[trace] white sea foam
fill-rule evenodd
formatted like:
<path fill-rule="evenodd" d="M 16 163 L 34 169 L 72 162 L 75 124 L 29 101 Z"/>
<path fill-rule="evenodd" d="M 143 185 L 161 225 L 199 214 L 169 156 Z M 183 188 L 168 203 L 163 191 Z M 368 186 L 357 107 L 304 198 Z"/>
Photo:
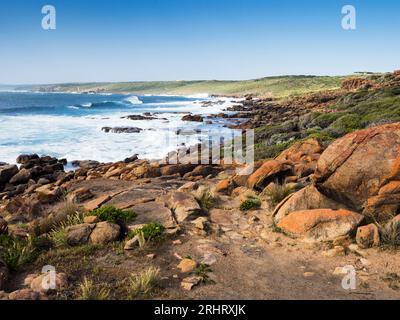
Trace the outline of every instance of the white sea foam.
<path fill-rule="evenodd" d="M 157 117 L 167 119 L 135 121 L 120 118 L 132 113 L 129 107 L 120 109 L 116 112 L 112 111 L 84 116 L 36 115 L 20 115 L 16 116 L 2 115 L 0 121 L 0 161 L 14 163 L 18 155 L 26 153 L 37 153 L 43 155 L 50 155 L 62 158 L 66 158 L 70 161 L 75 160 L 91 159 L 106 162 L 112 162 L 120 160 L 137 153 L 143 158 L 162 158 L 168 152 L 176 149 L 178 145 L 170 145 L 166 144 L 166 138 L 170 131 L 178 128 L 193 129 L 203 128 L 204 124 L 181 121 L 182 117 L 185 112 L 209 114 L 218 112 L 232 104 L 232 99 L 224 99 L 224 103 L 205 108 L 201 104 L 201 100 L 142 104 L 140 108 L 140 113 L 147 111 L 152 112 L 158 111 Z M 115 134 L 102 132 L 101 127 L 132 126 L 143 128 L 142 132 L 135 134 Z M 198 135 L 179 137 L 179 142 L 184 143 L 188 146 L 197 143 L 199 139 Z M 70 105 L 69 109 L 81 109 L 77 106 Z M 135 103 L 140 99 L 130 96 Z M 87 109 L 90 103 L 85 103 Z"/>
<path fill-rule="evenodd" d="M 132 104 L 132 105 L 136 105 L 143 104 L 143 102 L 136 96 L 131 96 L 125 99 L 125 101 L 126 101 Z"/>
<path fill-rule="evenodd" d="M 87 108 L 91 108 L 93 105 L 93 103 L 84 103 L 80 106 Z"/>

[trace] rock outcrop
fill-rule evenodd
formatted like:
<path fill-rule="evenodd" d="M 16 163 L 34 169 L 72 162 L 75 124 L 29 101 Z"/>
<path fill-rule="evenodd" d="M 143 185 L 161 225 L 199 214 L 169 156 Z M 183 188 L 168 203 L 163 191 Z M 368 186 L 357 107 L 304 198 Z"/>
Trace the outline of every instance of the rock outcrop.
<path fill-rule="evenodd" d="M 293 194 L 290 195 L 279 204 L 278 204 L 273 213 L 275 222 L 277 223 L 290 213 L 297 211 L 317 209 L 331 209 L 335 210 L 342 209 L 347 209 L 345 205 L 337 202 L 325 196 L 318 191 L 314 185 L 310 185 Z"/>
<path fill-rule="evenodd" d="M 396 213 L 400 205 L 399 183 L 400 179 L 400 123 L 395 123 L 358 131 L 347 135 L 333 142 L 323 153 L 318 162 L 315 177 L 316 186 L 323 194 L 336 201 L 342 203 L 356 211 L 379 218 L 385 218 L 385 214 Z"/>
<path fill-rule="evenodd" d="M 314 210 L 308 210 L 292 212 L 281 220 L 277 225 L 282 231 L 291 236 L 297 238 L 302 238 L 308 242 L 332 241 L 339 237 L 347 235 L 355 229 L 361 223 L 364 218 L 363 216 L 357 213 L 345 210 L 316 209 Z"/>

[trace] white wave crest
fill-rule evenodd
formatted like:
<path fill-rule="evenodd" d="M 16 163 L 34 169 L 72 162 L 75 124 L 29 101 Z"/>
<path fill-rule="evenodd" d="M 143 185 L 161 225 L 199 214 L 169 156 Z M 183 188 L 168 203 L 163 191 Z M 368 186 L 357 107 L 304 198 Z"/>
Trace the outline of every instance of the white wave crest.
<path fill-rule="evenodd" d="M 127 98 L 124 100 L 130 103 L 130 104 L 135 105 L 143 104 L 143 102 L 136 96 L 131 96 Z"/>

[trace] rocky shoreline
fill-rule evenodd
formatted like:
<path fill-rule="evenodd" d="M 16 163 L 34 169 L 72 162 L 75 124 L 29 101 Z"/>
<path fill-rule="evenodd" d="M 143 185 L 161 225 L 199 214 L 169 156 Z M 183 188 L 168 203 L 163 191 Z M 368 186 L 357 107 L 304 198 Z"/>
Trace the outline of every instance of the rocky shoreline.
<path fill-rule="evenodd" d="M 78 170 L 64 172 L 65 160 L 33 155 L 21 155 L 16 161 L 22 166 L 0 164 L 0 291 L 0 299 L 84 299 L 84 288 L 91 286 L 91 298 L 99 298 L 101 291 L 107 299 L 165 298 L 174 299 L 220 298 L 349 298 L 349 293 L 340 287 L 344 266 L 353 266 L 357 276 L 357 293 L 359 298 L 398 298 L 400 260 L 396 254 L 399 244 L 400 214 L 400 123 L 387 113 L 386 119 L 365 117 L 362 122 L 351 122 L 352 128 L 335 124 L 338 119 L 356 115 L 357 105 L 397 98 L 400 78 L 397 72 L 383 79 L 345 81 L 341 90 L 294 97 L 284 102 L 247 96 L 242 105 L 231 107 L 237 115 L 219 116 L 245 120 L 233 127 L 241 129 L 256 128 L 256 145 L 263 141 L 263 148 L 274 147 L 274 156 L 260 156 L 249 173 L 246 166 L 237 164 L 169 164 L 164 161 L 143 160 L 133 156 L 120 162 L 103 164 L 93 161 L 77 162 Z M 52 265 L 57 269 L 56 288 L 44 289 L 40 284 L 46 274 L 39 274 L 42 265 Z M 132 285 L 137 279 L 150 274 L 155 285 L 145 289 Z M 267 284 L 260 282 L 260 274 L 266 274 Z M 345 114 L 341 108 L 343 101 L 347 101 Z M 187 117 L 189 122 L 201 119 Z M 84 256 L 85 263 L 79 263 Z"/>

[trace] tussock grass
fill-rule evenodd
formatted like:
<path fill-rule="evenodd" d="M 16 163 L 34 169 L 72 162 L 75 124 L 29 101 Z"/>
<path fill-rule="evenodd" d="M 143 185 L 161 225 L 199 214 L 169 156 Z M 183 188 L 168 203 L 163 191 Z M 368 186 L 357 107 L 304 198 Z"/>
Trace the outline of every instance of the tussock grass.
<path fill-rule="evenodd" d="M 3 243 L 4 245 L 2 256 L 3 260 L 11 271 L 15 271 L 24 265 L 33 261 L 37 256 L 38 251 L 37 244 L 34 238 L 30 236 L 26 239 L 19 239 L 9 238 Z"/>
<path fill-rule="evenodd" d="M 388 222 L 384 223 L 384 224 L 376 222 L 375 223 L 378 227 L 379 232 L 380 236 L 381 247 L 385 249 L 398 249 L 400 246 L 400 221 L 393 220 L 393 218 Z"/>
<path fill-rule="evenodd" d="M 49 235 L 49 239 L 51 240 L 55 247 L 64 247 L 68 246 L 67 241 L 67 234 L 66 229 L 71 226 L 83 223 L 83 217 L 81 213 L 76 211 L 75 213 L 69 216 L 68 216 L 66 220 L 54 226 L 52 230 L 50 231 Z"/>
<path fill-rule="evenodd" d="M 158 286 L 161 279 L 160 274 L 160 268 L 150 267 L 137 275 L 132 274 L 130 280 L 130 295 L 133 297 L 144 294 L 145 295 L 149 294 Z"/>
<path fill-rule="evenodd" d="M 276 206 L 288 196 L 295 191 L 294 190 L 291 186 L 285 184 L 274 183 L 265 188 L 262 194 L 267 196 L 272 205 Z"/>
<path fill-rule="evenodd" d="M 85 277 L 83 281 L 80 283 L 79 288 L 79 292 L 77 298 L 77 300 L 109 300 L 110 292 L 111 291 L 104 286 L 98 286 L 94 285 L 93 281 Z"/>

